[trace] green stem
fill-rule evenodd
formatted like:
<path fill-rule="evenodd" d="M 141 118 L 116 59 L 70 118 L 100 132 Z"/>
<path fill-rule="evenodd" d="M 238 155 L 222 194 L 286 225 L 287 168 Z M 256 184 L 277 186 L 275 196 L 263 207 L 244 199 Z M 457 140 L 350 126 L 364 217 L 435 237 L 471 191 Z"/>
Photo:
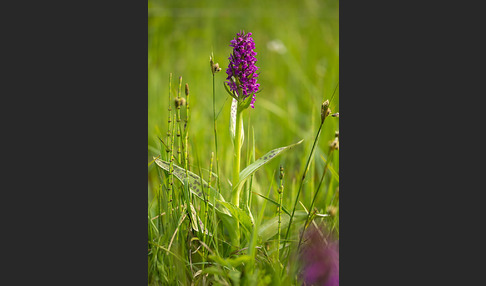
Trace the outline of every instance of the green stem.
<path fill-rule="evenodd" d="M 289 223 L 283 244 L 282 251 L 285 251 L 285 247 L 287 242 L 292 224 L 292 223 L 296 208 L 303 185 L 307 172 L 308 171 L 310 162 L 313 156 L 315 147 L 319 139 L 319 137 L 324 121 L 321 121 L 319 128 L 312 146 L 311 151 L 307 160 L 301 180 L 297 194 L 297 196 L 295 200 L 292 212 L 290 216 Z M 288 261 L 288 256 L 290 252 L 290 248 L 287 252 L 287 258 L 286 258 Z M 285 269 L 283 267 L 282 272 L 282 276 Z"/>
<path fill-rule="evenodd" d="M 241 113 L 242 111 L 238 105 L 237 107 L 235 132 L 234 143 L 234 149 L 233 172 L 233 180 L 232 184 L 233 188 L 232 193 L 232 202 L 235 206 L 239 207 L 239 200 L 241 188 L 238 188 L 239 177 L 240 169 L 241 145 L 242 119 Z M 236 228 L 236 238 L 233 242 L 234 246 L 239 248 L 240 238 L 240 232 L 239 223 L 237 223 Z"/>
<path fill-rule="evenodd" d="M 212 80 L 213 86 L 213 124 L 214 130 L 215 150 L 216 165 L 217 183 L 217 189 L 219 193 L 221 189 L 220 184 L 219 168 L 218 153 L 217 134 L 216 120 L 215 103 L 215 82 L 214 71 L 212 75 L 213 77 L 213 82 Z"/>
<path fill-rule="evenodd" d="M 240 165 L 241 150 L 241 146 L 242 118 L 241 113 L 242 111 L 239 106 L 237 108 L 235 132 L 234 143 L 234 149 L 233 172 L 233 183 L 232 202 L 235 206 L 239 207 L 239 200 L 240 192 L 241 188 L 236 188 L 239 181 Z"/>
<path fill-rule="evenodd" d="M 307 217 L 301 234 L 300 237 L 298 245 L 297 250 L 299 250 L 302 243 L 302 240 L 306 229 L 308 224 L 310 223 L 309 221 L 314 205 L 316 199 L 320 189 L 326 173 L 328 169 L 328 165 L 331 159 L 332 153 L 333 153 L 333 149 L 331 148 L 328 154 L 324 169 L 318 186 L 311 203 Z"/>

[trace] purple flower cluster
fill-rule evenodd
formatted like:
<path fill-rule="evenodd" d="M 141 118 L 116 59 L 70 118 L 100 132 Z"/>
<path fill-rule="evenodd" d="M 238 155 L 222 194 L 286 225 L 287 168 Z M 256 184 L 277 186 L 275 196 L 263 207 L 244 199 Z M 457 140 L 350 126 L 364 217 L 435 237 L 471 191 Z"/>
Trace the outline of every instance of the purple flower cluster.
<path fill-rule="evenodd" d="M 255 45 L 250 32 L 246 34 L 244 31 L 237 34 L 237 36 L 231 42 L 230 47 L 233 47 L 233 52 L 229 58 L 230 62 L 227 71 L 226 69 L 228 84 L 232 91 L 236 92 L 238 96 L 243 96 L 243 100 L 252 94 L 251 107 L 254 108 L 255 94 L 259 89 L 260 84 L 256 83 L 258 75 L 256 72 L 259 68 L 255 66 L 256 59 L 255 57 L 257 53 L 254 51 Z M 230 80 L 233 75 L 239 83 L 239 86 Z M 243 95 L 238 94 L 238 87 L 241 88 Z"/>
<path fill-rule="evenodd" d="M 339 241 L 335 240 L 331 240 L 327 242 L 321 237 L 316 228 L 308 234 L 308 243 L 301 253 L 301 259 L 304 265 L 302 277 L 306 285 L 335 286 L 339 286 Z"/>

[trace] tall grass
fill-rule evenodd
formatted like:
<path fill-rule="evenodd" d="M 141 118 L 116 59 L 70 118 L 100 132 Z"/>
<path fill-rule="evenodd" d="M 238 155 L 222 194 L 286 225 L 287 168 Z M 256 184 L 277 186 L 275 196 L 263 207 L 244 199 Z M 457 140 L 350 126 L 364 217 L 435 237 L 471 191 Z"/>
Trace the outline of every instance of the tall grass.
<path fill-rule="evenodd" d="M 303 235 L 304 225 L 315 224 L 339 237 L 339 151 L 329 147 L 339 129 L 339 118 L 329 116 L 321 126 L 321 105 L 327 98 L 333 113 L 339 111 L 338 1 L 243 1 L 225 2 L 217 0 L 206 6 L 201 2 L 149 1 L 148 112 L 148 233 L 149 282 L 157 285 L 299 285 L 301 265 L 294 250 L 306 243 Z M 290 145 L 304 139 L 302 143 L 287 150 L 263 166 L 246 181 L 242 194 L 250 209 L 241 211 L 231 205 L 233 150 L 229 129 L 230 99 L 223 86 L 230 48 L 228 44 L 239 30 L 252 31 L 256 47 L 262 92 L 257 95 L 255 107 L 244 114 L 245 140 L 242 151 L 242 170 L 274 148 Z M 174 99 L 182 97 L 182 88 L 187 82 L 190 88 L 184 104 L 176 108 Z M 223 71 L 213 74 L 208 66 L 211 52 Z M 167 171 L 154 161 L 154 157 L 168 163 Z M 280 170 L 280 165 L 285 169 L 285 180 Z"/>

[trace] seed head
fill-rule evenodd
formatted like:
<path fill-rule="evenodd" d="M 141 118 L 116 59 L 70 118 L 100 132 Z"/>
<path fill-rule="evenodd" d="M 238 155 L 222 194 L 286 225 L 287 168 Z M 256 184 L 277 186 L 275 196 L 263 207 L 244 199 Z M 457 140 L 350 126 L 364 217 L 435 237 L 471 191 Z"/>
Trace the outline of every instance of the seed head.
<path fill-rule="evenodd" d="M 339 138 L 337 137 L 331 142 L 330 147 L 331 149 L 335 150 L 339 150 Z"/>
<path fill-rule="evenodd" d="M 329 104 L 329 100 L 325 100 L 327 101 L 323 102 L 321 109 L 321 123 L 323 123 L 325 119 L 330 113 Z"/>
<path fill-rule="evenodd" d="M 330 206 L 332 205 L 328 206 L 327 210 L 330 216 L 334 217 L 337 213 L 337 208 L 334 206 Z"/>
<path fill-rule="evenodd" d="M 210 56 L 210 64 L 211 72 L 214 74 L 222 70 L 221 69 L 219 66 L 219 63 L 214 63 L 213 58 L 213 56 Z"/>
<path fill-rule="evenodd" d="M 187 97 L 189 94 L 189 88 L 187 82 L 185 85 L 185 93 Z"/>
<path fill-rule="evenodd" d="M 176 108 L 179 108 L 180 106 L 184 106 L 186 102 L 186 100 L 184 98 L 180 97 L 176 97 L 174 100 L 174 101 Z"/>
<path fill-rule="evenodd" d="M 212 70 L 213 68 L 213 73 L 216 73 L 222 70 L 221 69 L 219 66 L 219 63 L 215 63 L 217 64 L 214 64 Z"/>

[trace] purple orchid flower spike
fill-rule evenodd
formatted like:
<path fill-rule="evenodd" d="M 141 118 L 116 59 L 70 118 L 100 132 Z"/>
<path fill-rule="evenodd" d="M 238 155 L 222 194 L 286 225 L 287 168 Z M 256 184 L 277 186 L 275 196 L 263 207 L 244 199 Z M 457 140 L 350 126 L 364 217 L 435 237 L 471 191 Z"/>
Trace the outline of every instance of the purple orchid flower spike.
<path fill-rule="evenodd" d="M 230 62 L 226 71 L 228 77 L 226 78 L 231 90 L 236 93 L 238 97 L 243 97 L 240 99 L 244 100 L 251 95 L 252 97 L 250 105 L 254 109 L 255 93 L 259 91 L 260 84 L 257 83 L 258 74 L 255 72 L 259 69 L 255 64 L 257 60 L 255 57 L 258 54 L 254 51 L 255 47 L 255 44 L 251 36 L 251 32 L 247 33 L 243 32 L 237 33 L 237 35 L 231 42 L 230 46 L 233 47 L 233 52 L 229 58 Z"/>

